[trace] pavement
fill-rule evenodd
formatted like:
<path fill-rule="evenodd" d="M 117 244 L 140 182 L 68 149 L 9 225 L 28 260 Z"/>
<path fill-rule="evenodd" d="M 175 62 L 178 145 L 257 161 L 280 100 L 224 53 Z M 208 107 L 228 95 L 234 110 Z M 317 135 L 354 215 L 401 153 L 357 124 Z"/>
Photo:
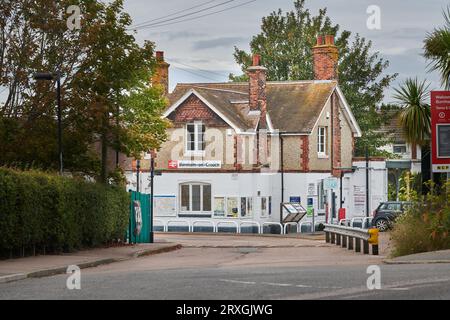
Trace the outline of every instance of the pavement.
<path fill-rule="evenodd" d="M 422 264 L 445 263 L 450 263 L 450 250 L 442 250 L 440 251 L 426 252 L 393 258 L 382 261 L 387 264 Z"/>
<path fill-rule="evenodd" d="M 149 244 L 142 244 L 118 247 L 100 248 L 88 250 L 84 250 L 73 253 L 57 255 L 46 255 L 4 260 L 0 260 L 0 283 L 14 281 L 34 277 L 41 277 L 65 273 L 69 265 L 76 265 L 81 269 L 99 266 L 115 262 L 130 260 L 138 257 L 160 253 L 175 250 L 180 248 L 179 244 L 164 241 L 159 243 Z"/>

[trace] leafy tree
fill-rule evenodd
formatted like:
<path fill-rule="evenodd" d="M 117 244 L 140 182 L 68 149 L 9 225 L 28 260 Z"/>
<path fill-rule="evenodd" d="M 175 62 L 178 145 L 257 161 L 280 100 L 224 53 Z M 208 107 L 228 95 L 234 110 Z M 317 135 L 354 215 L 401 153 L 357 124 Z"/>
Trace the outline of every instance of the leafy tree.
<path fill-rule="evenodd" d="M 165 139 L 161 131 L 168 124 L 158 117 L 166 103 L 160 89 L 147 86 L 155 65 L 153 56 L 154 44 L 148 41 L 142 46 L 138 45 L 133 35 L 126 31 L 131 24 L 131 17 L 123 11 L 123 0 L 116 0 L 106 3 L 96 0 L 65 0 L 61 1 L 41 0 L 33 1 L 25 0 L 9 1 L 5 0 L 0 9 L 0 85 L 9 89 L 6 101 L 0 107 L 0 136 L 8 137 L 0 146 L 5 152 L 0 155 L 0 164 L 15 164 L 21 166 L 35 166 L 46 169 L 57 168 L 55 87 L 53 82 L 42 81 L 36 82 L 31 79 L 31 74 L 40 71 L 59 71 L 63 74 L 62 83 L 63 117 L 63 143 L 65 167 L 72 171 L 80 171 L 100 176 L 104 182 L 108 174 L 107 157 L 110 148 L 135 156 L 159 145 Z M 66 25 L 65 9 L 72 4 L 79 5 L 83 16 L 80 30 L 69 30 Z M 93 151 L 92 145 L 100 140 L 102 159 Z"/>
<path fill-rule="evenodd" d="M 424 55 L 427 59 L 431 60 L 430 64 L 431 70 L 438 70 L 441 74 L 442 84 L 447 88 L 445 89 L 450 89 L 450 6 L 448 6 L 446 11 L 443 12 L 445 23 L 443 27 L 434 29 L 434 31 L 428 34 L 424 42 Z"/>
<path fill-rule="evenodd" d="M 267 69 L 268 80 L 274 81 L 293 80 L 309 80 L 314 78 L 313 71 L 312 48 L 316 42 L 317 35 L 329 34 L 336 36 L 336 44 L 339 50 L 339 83 L 363 132 L 363 137 L 357 140 L 356 147 L 356 154 L 360 156 L 364 155 L 366 146 L 371 155 L 378 155 L 382 152 L 377 148 L 386 144 L 388 140 L 384 135 L 376 132 L 383 122 L 378 105 L 382 102 L 384 89 L 388 87 L 397 74 L 383 76 L 383 71 L 388 67 L 389 63 L 380 57 L 378 53 L 371 53 L 372 43 L 358 35 L 350 42 L 351 32 L 345 30 L 339 33 L 340 26 L 333 23 L 327 15 L 326 8 L 319 10 L 318 15 L 314 16 L 305 6 L 305 0 L 295 0 L 294 5 L 294 10 L 283 14 L 281 9 L 262 19 L 261 33 L 253 37 L 250 46 L 252 53 L 260 54 L 263 62 Z M 244 75 L 238 76 L 230 74 L 230 81 L 244 81 L 248 79 L 244 72 L 251 64 L 251 54 L 239 49 L 235 48 L 234 56 L 237 63 L 241 65 Z"/>

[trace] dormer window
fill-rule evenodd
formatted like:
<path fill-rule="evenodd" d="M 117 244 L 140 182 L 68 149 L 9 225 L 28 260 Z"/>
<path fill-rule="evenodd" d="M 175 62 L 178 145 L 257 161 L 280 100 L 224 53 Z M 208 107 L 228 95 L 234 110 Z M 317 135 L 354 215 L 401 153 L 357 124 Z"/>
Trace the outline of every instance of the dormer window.
<path fill-rule="evenodd" d="M 205 126 L 200 122 L 191 123 L 186 125 L 186 154 L 202 154 L 205 150 L 205 142 L 204 138 L 205 132 Z"/>

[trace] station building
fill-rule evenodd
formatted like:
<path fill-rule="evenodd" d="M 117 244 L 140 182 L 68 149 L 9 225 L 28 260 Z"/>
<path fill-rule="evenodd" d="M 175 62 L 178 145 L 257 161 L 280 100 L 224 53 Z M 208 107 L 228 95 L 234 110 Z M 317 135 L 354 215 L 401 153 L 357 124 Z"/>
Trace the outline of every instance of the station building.
<path fill-rule="evenodd" d="M 157 52 L 158 72 L 152 82 L 164 86 L 170 103 L 164 115 L 173 125 L 168 131 L 168 139 L 157 153 L 155 160 L 156 169 L 160 174 L 154 179 L 154 217 L 160 221 L 226 221 L 239 223 L 244 221 L 269 222 L 280 222 L 286 214 L 279 204 L 286 202 L 298 202 L 315 213 L 316 221 L 337 218 L 337 209 L 342 206 L 347 212 L 347 218 L 366 215 L 365 196 L 365 160 L 354 158 L 355 139 L 361 136 L 361 131 L 339 85 L 338 76 L 338 51 L 332 35 L 317 38 L 317 44 L 313 47 L 314 79 L 303 81 L 267 81 L 266 70 L 258 55 L 254 55 L 252 65 L 247 71 L 249 81 L 238 83 L 178 83 L 172 93 L 168 93 L 169 67 L 162 52 Z M 369 164 L 370 192 L 370 210 L 374 210 L 379 202 L 386 200 L 387 174 L 383 160 L 372 159 Z M 142 165 L 139 177 L 139 184 L 142 192 L 150 193 L 148 165 Z M 136 188 L 137 180 L 136 170 L 128 170 L 127 175 L 130 190 Z M 336 177 L 340 183 L 333 189 L 327 189 L 326 182 L 329 177 Z M 143 161 L 148 160 L 148 154 Z"/>

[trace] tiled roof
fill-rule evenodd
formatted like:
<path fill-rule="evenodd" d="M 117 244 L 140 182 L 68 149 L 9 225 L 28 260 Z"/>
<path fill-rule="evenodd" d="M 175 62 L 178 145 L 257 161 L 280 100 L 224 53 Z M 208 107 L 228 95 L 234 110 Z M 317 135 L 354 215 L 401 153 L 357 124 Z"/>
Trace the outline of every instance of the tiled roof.
<path fill-rule="evenodd" d="M 333 81 L 297 81 L 293 82 L 267 82 L 266 86 L 267 94 L 267 111 L 271 119 L 274 128 L 284 132 L 307 133 L 311 132 L 326 102 L 336 87 L 337 82 Z M 178 101 L 191 89 L 197 92 L 219 110 L 239 127 L 245 129 L 254 129 L 256 125 L 256 117 L 247 115 L 249 108 L 248 103 L 242 103 L 248 100 L 248 83 L 194 83 L 192 84 L 181 84 L 177 85 L 174 91 L 169 95 L 170 105 L 174 104 Z"/>
<path fill-rule="evenodd" d="M 387 116 L 389 120 L 387 123 L 382 125 L 377 131 L 377 132 L 386 134 L 393 138 L 394 139 L 393 143 L 405 143 L 405 139 L 403 131 L 401 127 L 400 120 L 400 111 L 402 110 L 394 110 L 396 109 L 387 111 Z"/>

